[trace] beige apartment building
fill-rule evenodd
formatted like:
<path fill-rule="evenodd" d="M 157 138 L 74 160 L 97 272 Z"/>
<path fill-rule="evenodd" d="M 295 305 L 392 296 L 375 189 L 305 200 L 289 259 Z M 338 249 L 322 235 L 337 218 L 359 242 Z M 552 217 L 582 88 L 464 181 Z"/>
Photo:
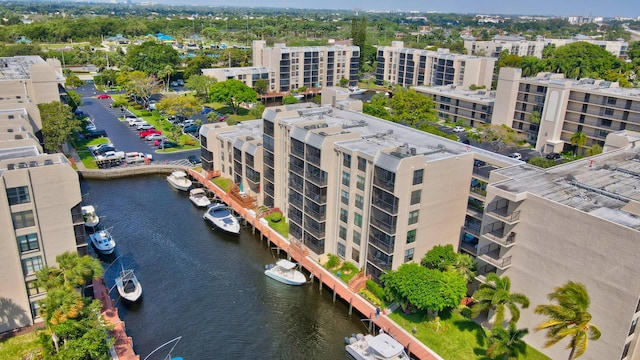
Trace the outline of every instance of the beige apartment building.
<path fill-rule="evenodd" d="M 284 44 L 278 42 L 272 47 L 266 47 L 266 41 L 260 40 L 254 40 L 252 44 L 253 66 L 266 68 L 274 72 L 273 82 L 276 92 L 286 92 L 298 89 L 305 86 L 309 89 L 337 86 L 343 78 L 348 80 L 348 85 L 353 86 L 357 85 L 360 53 L 359 47 L 347 45 L 314 46 L 302 47 L 288 47 Z"/>
<path fill-rule="evenodd" d="M 637 188 L 640 183 L 640 133 L 623 132 L 609 136 L 621 138 L 613 141 L 619 145 L 622 139 L 629 145 L 600 155 L 545 169 L 524 165 L 492 170 L 486 193 L 480 240 L 477 246 L 478 278 L 482 282 L 486 273 L 493 272 L 511 279 L 512 291 L 524 293 L 531 301 L 530 309 L 523 310 L 518 326 L 531 329 L 525 340 L 555 360 L 568 356 L 568 339 L 544 350 L 545 332 L 532 332 L 534 327 L 544 321 L 544 317 L 534 314 L 533 310 L 537 305 L 550 303 L 546 294 L 569 281 L 581 282 L 586 286 L 591 300 L 589 310 L 593 317 L 591 322 L 600 328 L 603 337 L 589 343 L 584 359 L 639 359 L 637 320 L 640 316 L 640 278 L 634 272 L 640 247 L 640 195 Z"/>
<path fill-rule="evenodd" d="M 267 81 L 269 85 L 267 91 L 272 92 L 276 91 L 275 80 L 275 70 L 270 70 L 264 67 L 237 67 L 233 68 L 216 68 L 202 69 L 203 75 L 215 78 L 217 81 L 222 82 L 231 79 L 240 80 L 252 89 L 258 80 L 263 79 Z"/>
<path fill-rule="evenodd" d="M 456 54 L 450 53 L 448 49 L 440 49 L 436 51 L 406 48 L 403 41 L 393 41 L 391 46 L 379 46 L 377 52 L 376 84 L 382 85 L 386 83 L 405 87 L 414 86 L 434 86 L 453 85 L 469 89 L 472 85 L 491 89 L 492 79 L 496 58 Z"/>
<path fill-rule="evenodd" d="M 3 275 L 0 281 L 0 308 L 5 316 L 0 324 L 0 333 L 31 325 L 41 320 L 38 314 L 38 302 L 46 295 L 35 283 L 35 273 L 43 267 L 56 265 L 56 256 L 67 251 L 76 251 L 82 255 L 87 254 L 88 250 L 81 210 L 81 194 L 78 175 L 63 154 L 44 154 L 37 135 L 42 126 L 36 103 L 60 100 L 59 86 L 64 80 L 59 73 L 54 73 L 56 68 L 38 57 L 17 57 L 0 59 L 0 100 L 0 271 Z"/>
<path fill-rule="evenodd" d="M 414 86 L 412 89 L 431 98 L 436 105 L 435 110 L 437 111 L 438 119 L 457 123 L 461 123 L 466 126 L 475 127 L 490 123 L 493 113 L 494 104 L 496 100 L 496 92 L 482 89 L 480 90 L 473 90 L 459 89 L 453 85 L 428 87 L 429 86 Z"/>

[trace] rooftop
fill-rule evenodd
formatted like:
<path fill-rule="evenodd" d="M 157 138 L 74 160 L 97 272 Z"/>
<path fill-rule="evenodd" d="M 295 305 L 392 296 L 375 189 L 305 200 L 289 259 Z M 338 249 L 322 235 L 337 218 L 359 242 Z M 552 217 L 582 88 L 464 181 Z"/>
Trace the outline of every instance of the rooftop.
<path fill-rule="evenodd" d="M 636 97 L 640 96 L 640 88 L 621 88 L 617 82 L 613 82 L 602 80 L 598 80 L 590 78 L 584 78 L 577 80 L 564 78 L 562 74 L 550 73 L 540 73 L 534 77 L 523 78 L 523 80 L 531 83 L 542 84 L 570 85 L 571 89 L 601 93 L 605 95 L 609 94 L 614 95 Z"/>
<path fill-rule="evenodd" d="M 29 70 L 32 65 L 37 64 L 47 64 L 40 56 L 15 56 L 13 57 L 0 57 L 0 80 L 26 80 L 30 79 L 30 74 Z"/>
<path fill-rule="evenodd" d="M 640 151 L 636 149 L 624 149 L 606 153 L 593 157 L 572 162 L 546 169 L 542 169 L 528 165 L 523 165 L 495 170 L 493 171 L 511 178 L 489 185 L 514 193 L 530 193 L 595 216 L 640 231 Z"/>
<path fill-rule="evenodd" d="M 496 95 L 495 91 L 489 91 L 485 89 L 475 90 L 463 89 L 459 89 L 455 86 L 447 85 L 445 86 L 436 86 L 432 87 L 428 86 L 416 86 L 410 87 L 420 93 L 433 94 L 437 94 L 443 96 L 449 96 L 470 101 L 479 103 L 480 102 L 488 104 L 494 104 Z"/>

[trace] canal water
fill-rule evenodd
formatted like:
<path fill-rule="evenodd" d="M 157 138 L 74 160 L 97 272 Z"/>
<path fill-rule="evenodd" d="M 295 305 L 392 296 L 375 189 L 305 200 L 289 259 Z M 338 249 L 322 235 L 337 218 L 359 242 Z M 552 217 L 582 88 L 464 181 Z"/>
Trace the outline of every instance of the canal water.
<path fill-rule="evenodd" d="M 344 337 L 356 332 L 367 332 L 357 313 L 348 316 L 348 306 L 339 300 L 332 302 L 332 294 L 328 289 L 318 290 L 318 282 L 292 288 L 264 276 L 264 265 L 274 262 L 276 253 L 247 227 L 238 238 L 213 231 L 202 219 L 203 211 L 192 205 L 186 193 L 175 190 L 167 183 L 164 176 L 146 176 L 105 181 L 95 180 L 81 182 L 84 203 L 95 205 L 103 225 L 109 228 L 117 244 L 115 259 L 104 259 L 106 285 L 111 287 L 121 267 L 133 269 L 143 286 L 143 298 L 140 304 L 128 305 L 117 301 L 120 316 L 125 322 L 128 335 L 133 338 L 134 349 L 143 359 L 157 347 L 179 336 L 183 337 L 172 354 L 189 360 L 230 359 L 345 359 Z M 159 351 L 150 359 L 159 359 L 168 354 Z M 118 298 L 115 288 L 111 293 L 112 298 Z"/>

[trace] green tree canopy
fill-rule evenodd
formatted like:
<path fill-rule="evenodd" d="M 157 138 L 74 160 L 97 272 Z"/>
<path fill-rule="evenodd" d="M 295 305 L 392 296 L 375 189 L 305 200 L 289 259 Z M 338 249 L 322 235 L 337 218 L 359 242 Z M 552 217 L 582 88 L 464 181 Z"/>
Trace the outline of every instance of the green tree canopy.
<path fill-rule="evenodd" d="M 548 319 L 536 327 L 536 331 L 547 330 L 546 336 L 548 340 L 545 344 L 545 348 L 551 346 L 568 337 L 571 339 L 568 348 L 571 349 L 568 360 L 582 356 L 587 349 L 589 340 L 596 340 L 600 338 L 601 333 L 597 326 L 591 323 L 592 316 L 589 312 L 590 300 L 586 287 L 580 283 L 570 281 L 562 286 L 556 287 L 552 293 L 548 294 L 548 299 L 554 303 L 550 304 L 540 305 L 535 308 L 535 313 L 546 316 Z"/>
<path fill-rule="evenodd" d="M 78 107 L 82 105 L 82 96 L 75 91 L 71 90 L 67 90 L 66 95 L 66 100 L 69 106 L 71 107 L 72 111 L 75 111 Z"/>
<path fill-rule="evenodd" d="M 436 111 L 434 109 L 435 106 L 431 98 L 418 93 L 414 90 L 407 90 L 401 87 L 397 87 L 393 97 L 390 101 L 390 106 L 392 110 L 391 120 L 397 123 L 405 124 L 416 128 L 421 123 L 427 121 L 436 121 L 437 117 Z"/>
<path fill-rule="evenodd" d="M 581 41 L 577 41 L 563 46 L 558 47 L 546 61 L 546 67 L 548 71 L 564 73 L 566 78 L 581 78 L 586 77 L 603 78 L 607 70 L 621 68 L 623 63 L 605 49 L 593 44 Z"/>
<path fill-rule="evenodd" d="M 255 91 L 239 80 L 230 79 L 223 82 L 218 82 L 211 87 L 211 96 L 212 100 L 226 104 L 233 109 L 234 114 L 237 114 L 241 103 L 252 103 L 257 101 L 257 95 Z"/>
<path fill-rule="evenodd" d="M 263 94 L 267 93 L 269 86 L 267 79 L 259 79 L 255 82 L 254 83 L 254 90 L 259 94 Z"/>
<path fill-rule="evenodd" d="M 421 261 L 421 265 L 425 266 L 431 269 L 436 269 L 440 271 L 444 271 L 450 266 L 454 264 L 457 258 L 457 255 L 454 250 L 451 244 L 445 245 L 437 245 L 427 252 Z"/>
<path fill-rule="evenodd" d="M 165 111 L 169 115 L 179 115 L 188 118 L 199 112 L 202 108 L 201 102 L 193 95 L 168 95 L 161 99 L 156 106 L 158 110 Z"/>
<path fill-rule="evenodd" d="M 214 59 L 208 56 L 201 55 L 188 59 L 185 70 L 183 75 L 185 79 L 189 79 L 195 75 L 202 75 L 202 69 L 210 68 L 213 67 Z"/>
<path fill-rule="evenodd" d="M 203 75 L 191 75 L 185 83 L 185 88 L 195 91 L 197 96 L 202 99 L 206 102 L 210 101 L 210 92 L 211 86 L 217 82 L 217 79 L 209 76 Z"/>
<path fill-rule="evenodd" d="M 505 310 L 509 309 L 511 316 L 510 322 L 516 323 L 519 320 L 520 314 L 519 304 L 522 308 L 528 308 L 529 304 L 529 299 L 523 294 L 510 292 L 511 281 L 508 276 L 500 277 L 494 273 L 489 273 L 486 277 L 486 281 L 475 291 L 472 297 L 477 302 L 471 307 L 472 317 L 477 317 L 482 311 L 489 310 L 495 310 L 495 323 L 499 328 L 503 324 L 505 317 Z"/>
<path fill-rule="evenodd" d="M 69 75 L 71 76 L 67 76 L 65 82 L 65 86 L 74 89 L 72 88 L 76 88 L 84 84 L 84 83 L 78 76 L 74 75 Z"/>
<path fill-rule="evenodd" d="M 507 360 L 518 360 L 520 356 L 526 354 L 527 347 L 522 338 L 527 335 L 529 330 L 525 328 L 521 329 L 517 329 L 515 323 L 510 323 L 506 329 L 498 327 L 493 328 L 490 336 L 488 340 L 489 345 L 486 351 L 486 355 L 492 358 Z"/>
<path fill-rule="evenodd" d="M 462 299 L 466 296 L 466 282 L 463 277 L 457 274 L 448 272 L 441 272 L 437 270 L 427 268 L 415 263 L 402 264 L 396 271 L 385 272 L 380 278 L 385 286 L 385 293 L 390 299 L 399 303 L 405 308 L 410 304 L 421 310 L 429 310 L 440 311 L 444 309 L 449 309 L 457 307 Z"/>
<path fill-rule="evenodd" d="M 48 103 L 38 105 L 42 121 L 42 134 L 44 141 L 44 149 L 48 152 L 52 153 L 61 149 L 62 144 L 71 140 L 73 133 L 81 130 L 80 121 L 75 117 L 72 109 L 70 106 L 57 101 Z"/>
<path fill-rule="evenodd" d="M 167 65 L 175 67 L 179 65 L 180 59 L 176 50 L 171 47 L 171 46 L 153 41 L 148 41 L 141 44 L 128 47 L 125 64 L 135 70 L 138 70 L 148 74 L 152 74 L 156 75 L 160 74 Z"/>
<path fill-rule="evenodd" d="M 299 103 L 299 101 L 295 96 L 291 95 L 287 95 L 282 98 L 282 104 L 285 105 L 291 104 L 295 104 Z"/>

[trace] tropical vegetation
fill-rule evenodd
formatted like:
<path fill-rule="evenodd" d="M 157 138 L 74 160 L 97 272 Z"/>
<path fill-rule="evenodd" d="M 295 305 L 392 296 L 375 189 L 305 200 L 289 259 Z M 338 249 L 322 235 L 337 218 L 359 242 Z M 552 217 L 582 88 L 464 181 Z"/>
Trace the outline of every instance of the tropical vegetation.
<path fill-rule="evenodd" d="M 509 323 L 517 323 L 520 317 L 520 307 L 526 309 L 529 305 L 529 300 L 524 294 L 518 293 L 511 293 L 511 283 L 508 276 L 501 277 L 494 273 L 490 273 L 486 275 L 486 281 L 476 290 L 472 296 L 475 302 L 471 309 L 471 316 L 476 317 L 484 311 L 491 310 L 495 312 L 494 327 L 501 327 L 504 322 L 507 308 L 511 315 Z"/>

